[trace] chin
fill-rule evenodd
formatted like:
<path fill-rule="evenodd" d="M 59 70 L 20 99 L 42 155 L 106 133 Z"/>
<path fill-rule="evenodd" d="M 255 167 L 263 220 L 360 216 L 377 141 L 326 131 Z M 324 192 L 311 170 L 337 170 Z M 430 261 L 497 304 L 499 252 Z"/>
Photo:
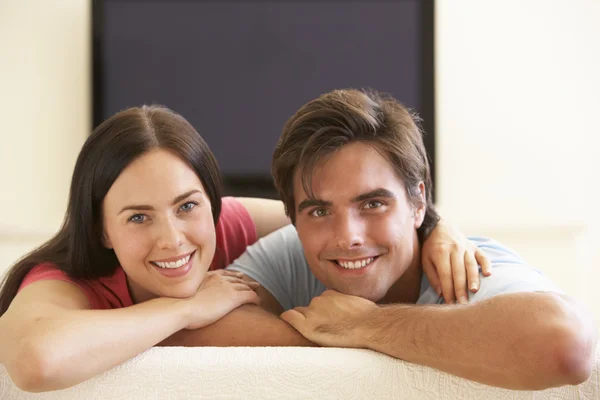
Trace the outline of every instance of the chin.
<path fill-rule="evenodd" d="M 171 288 L 165 291 L 164 296 L 167 297 L 182 299 L 188 298 L 192 296 L 197 292 L 199 285 L 191 285 L 187 283 L 179 287 Z"/>
<path fill-rule="evenodd" d="M 385 294 L 381 295 L 382 294 L 373 294 L 372 293 L 365 295 L 361 295 L 360 297 L 364 298 L 371 301 L 375 303 L 377 303 L 382 300 Z"/>
<path fill-rule="evenodd" d="M 358 290 L 346 289 L 341 289 L 333 288 L 338 292 L 349 295 L 363 298 L 376 303 L 382 299 L 385 295 L 386 291 L 375 291 L 377 292 L 371 291 Z"/>

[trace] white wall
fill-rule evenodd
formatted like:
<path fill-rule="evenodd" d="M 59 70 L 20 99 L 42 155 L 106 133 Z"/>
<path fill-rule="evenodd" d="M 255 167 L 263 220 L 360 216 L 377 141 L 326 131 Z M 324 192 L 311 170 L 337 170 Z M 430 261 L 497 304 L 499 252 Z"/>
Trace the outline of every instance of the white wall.
<path fill-rule="evenodd" d="M 600 297 L 595 287 L 600 280 L 600 248 L 599 185 L 595 175 L 600 170 L 598 112 L 600 106 L 600 2 L 596 0 L 515 0 L 490 1 L 472 0 L 437 0 L 436 4 L 437 166 L 439 208 L 444 216 L 456 223 L 468 233 L 492 236 L 507 243 L 551 277 L 565 290 L 588 303 L 600 321 Z"/>
<path fill-rule="evenodd" d="M 66 206 L 71 173 L 78 152 L 91 128 L 90 109 L 90 50 L 91 45 L 90 2 L 75 0 L 0 0 L 0 118 L 2 122 L 0 145 L 0 270 L 6 268 L 24 253 L 48 238 L 59 228 Z"/>

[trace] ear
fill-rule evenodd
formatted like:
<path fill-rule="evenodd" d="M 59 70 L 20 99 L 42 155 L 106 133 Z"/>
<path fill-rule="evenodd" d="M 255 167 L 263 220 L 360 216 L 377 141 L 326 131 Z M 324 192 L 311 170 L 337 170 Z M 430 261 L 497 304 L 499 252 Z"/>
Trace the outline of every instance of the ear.
<path fill-rule="evenodd" d="M 104 229 L 101 237 L 101 241 L 103 246 L 108 249 L 112 249 L 113 247 L 109 238 L 108 235 Z"/>
<path fill-rule="evenodd" d="M 421 181 L 418 186 L 418 194 L 420 198 L 420 205 L 414 209 L 414 223 L 415 229 L 419 229 L 423 222 L 426 212 L 427 206 L 425 188 L 424 183 Z"/>

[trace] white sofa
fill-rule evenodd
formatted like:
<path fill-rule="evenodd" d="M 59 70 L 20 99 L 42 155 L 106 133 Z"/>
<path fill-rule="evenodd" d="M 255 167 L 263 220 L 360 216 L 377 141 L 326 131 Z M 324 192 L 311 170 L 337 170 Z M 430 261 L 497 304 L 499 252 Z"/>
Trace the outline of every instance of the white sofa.
<path fill-rule="evenodd" d="M 600 356 L 589 381 L 577 386 L 568 386 L 540 391 L 513 391 L 486 386 L 425 367 L 397 360 L 371 351 L 333 348 L 292 348 L 276 347 L 246 348 L 242 347 L 216 348 L 212 347 L 198 348 L 167 347 L 151 349 L 126 363 L 92 379 L 66 390 L 35 394 L 23 392 L 14 386 L 4 367 L 0 365 L 0 400 L 59 399 L 63 400 L 78 399 L 273 399 L 484 399 L 511 399 L 551 400 L 574 399 L 585 400 L 600 399 Z"/>

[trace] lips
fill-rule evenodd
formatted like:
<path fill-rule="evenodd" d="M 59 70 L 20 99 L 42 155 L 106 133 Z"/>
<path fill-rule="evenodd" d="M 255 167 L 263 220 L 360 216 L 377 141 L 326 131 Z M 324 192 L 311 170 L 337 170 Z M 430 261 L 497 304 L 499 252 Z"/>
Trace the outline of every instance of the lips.
<path fill-rule="evenodd" d="M 151 261 L 152 264 L 161 268 L 172 269 L 178 268 L 188 263 L 193 253 L 192 251 L 192 253 L 188 253 L 188 254 L 181 257 L 162 261 Z"/>
<path fill-rule="evenodd" d="M 369 265 L 375 258 L 376 257 L 366 257 L 366 258 L 351 260 L 336 260 L 337 264 L 346 269 L 357 269 L 365 267 Z"/>
<path fill-rule="evenodd" d="M 329 260 L 338 272 L 345 275 L 359 275 L 363 274 L 372 269 L 375 264 L 376 266 L 378 259 L 381 257 L 379 256 L 366 257 L 362 258 L 356 258 L 351 260 L 347 259 L 337 259 Z"/>
<path fill-rule="evenodd" d="M 183 256 L 175 258 L 171 260 L 167 261 L 151 261 L 150 264 L 162 275 L 166 277 L 172 278 L 184 276 L 190 271 L 193 264 L 196 253 L 194 250 L 193 252 Z"/>

